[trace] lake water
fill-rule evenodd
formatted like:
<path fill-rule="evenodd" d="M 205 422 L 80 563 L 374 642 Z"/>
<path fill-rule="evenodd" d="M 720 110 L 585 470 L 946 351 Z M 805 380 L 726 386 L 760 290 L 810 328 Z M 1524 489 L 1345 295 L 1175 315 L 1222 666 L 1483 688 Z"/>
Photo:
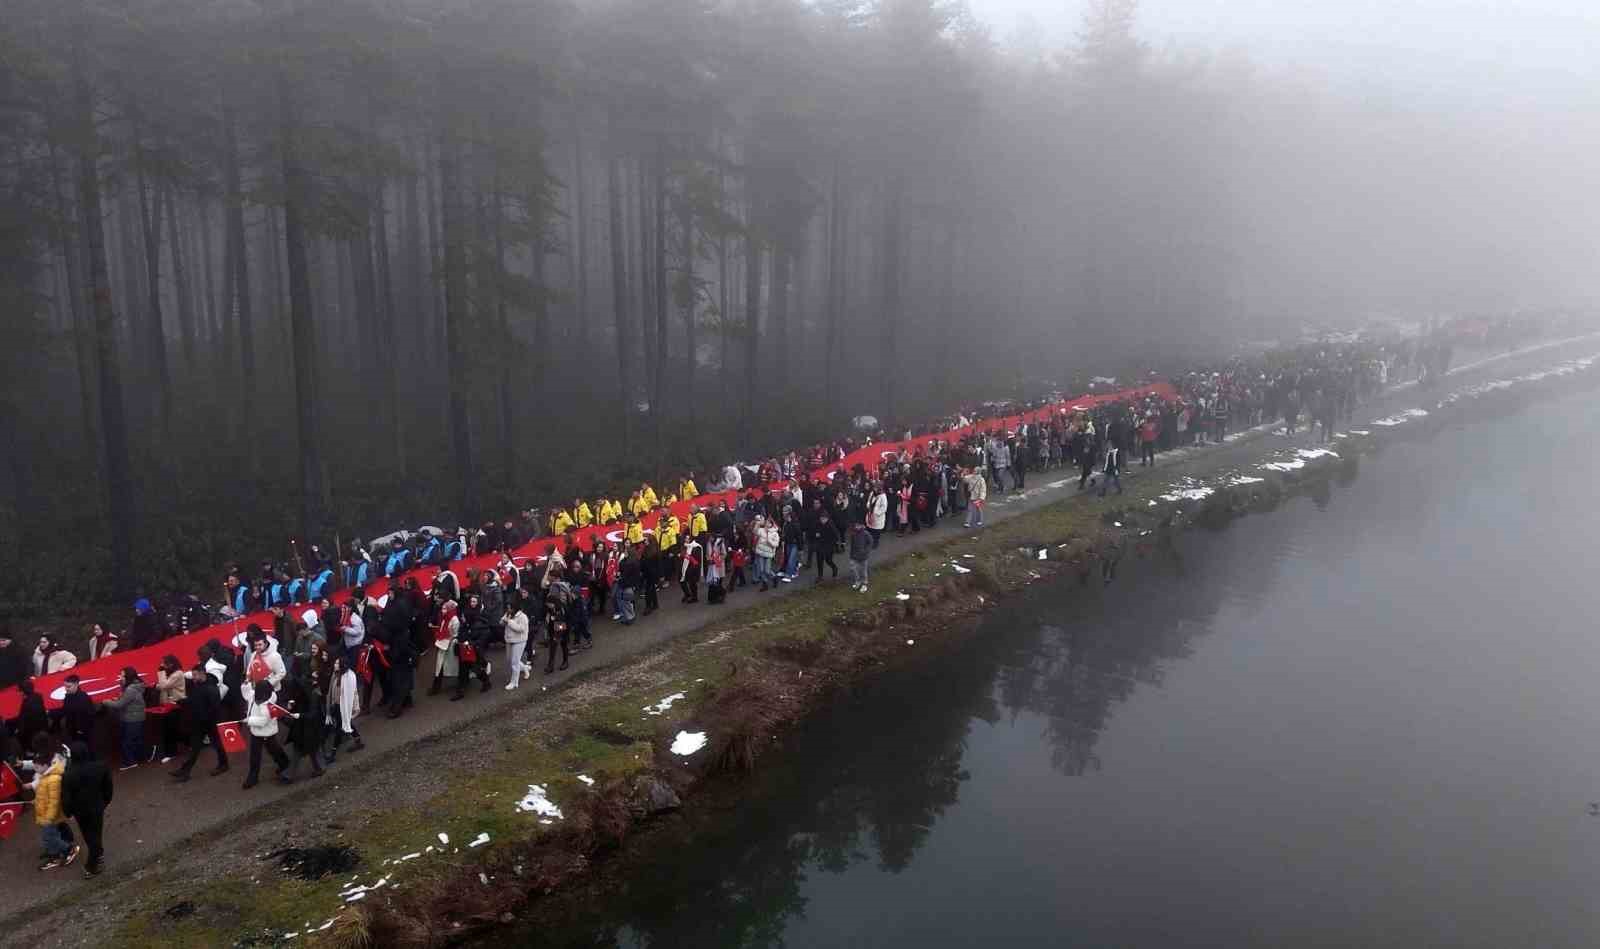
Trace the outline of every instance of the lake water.
<path fill-rule="evenodd" d="M 1588 810 L 1600 797 L 1600 639 L 1597 635 L 1600 415 L 1585 394 L 1459 427 L 1363 460 L 1355 479 L 1215 532 L 1194 531 L 1123 566 L 1110 587 L 1060 579 L 1007 602 L 968 645 L 874 679 L 805 724 L 764 767 L 734 811 L 683 819 L 625 879 L 569 919 L 529 921 L 497 942 L 578 946 L 808 947 L 1079 946 L 1589 946 L 1600 944 L 1600 819 Z"/>

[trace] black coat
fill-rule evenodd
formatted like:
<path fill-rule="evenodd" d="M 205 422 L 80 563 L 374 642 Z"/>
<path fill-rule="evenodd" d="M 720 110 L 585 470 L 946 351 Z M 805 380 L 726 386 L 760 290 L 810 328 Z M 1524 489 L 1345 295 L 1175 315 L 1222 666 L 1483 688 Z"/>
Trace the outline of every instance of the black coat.
<path fill-rule="evenodd" d="M 619 585 L 624 588 L 637 590 L 643 585 L 643 578 L 640 558 L 636 556 L 629 556 L 622 561 L 619 567 L 618 576 Z"/>
<path fill-rule="evenodd" d="M 65 734 L 69 739 L 76 736 L 89 736 L 93 734 L 95 717 L 95 709 L 93 701 L 81 690 L 64 697 L 61 712 L 61 718 L 65 727 Z"/>
<path fill-rule="evenodd" d="M 115 794 L 110 770 L 102 762 L 87 759 L 87 747 L 80 744 L 73 747 L 73 756 L 64 772 L 61 787 L 61 804 L 65 815 L 81 819 L 103 812 Z"/>
<path fill-rule="evenodd" d="M 0 689 L 8 688 L 17 685 L 31 674 L 30 661 L 28 656 L 19 648 L 14 645 L 12 647 L 0 652 Z"/>
<path fill-rule="evenodd" d="M 222 702 L 218 683 L 214 675 L 207 674 L 202 683 L 189 682 L 187 692 L 183 704 L 187 712 L 193 735 L 197 736 L 208 733 L 217 723 L 221 716 Z"/>
<path fill-rule="evenodd" d="M 27 736 L 30 740 L 32 735 L 48 730 L 49 722 L 43 696 L 35 693 L 25 697 L 20 708 L 17 727 L 18 736 Z M 32 754 L 32 748 L 23 747 L 22 754 L 27 755 Z"/>
<path fill-rule="evenodd" d="M 302 753 L 309 753 L 320 748 L 324 735 L 325 718 L 327 710 L 325 697 L 322 692 L 303 683 L 295 687 L 293 700 L 294 704 L 292 711 L 300 717 L 289 721 L 288 738 L 290 743 Z"/>

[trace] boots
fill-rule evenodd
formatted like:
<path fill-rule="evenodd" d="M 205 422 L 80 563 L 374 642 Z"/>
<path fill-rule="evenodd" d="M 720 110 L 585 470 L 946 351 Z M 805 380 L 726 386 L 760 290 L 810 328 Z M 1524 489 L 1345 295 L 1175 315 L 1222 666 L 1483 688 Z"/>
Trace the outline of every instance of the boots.
<path fill-rule="evenodd" d="M 436 674 L 429 689 L 427 694 L 431 696 L 439 694 L 442 690 L 443 680 L 442 674 Z"/>

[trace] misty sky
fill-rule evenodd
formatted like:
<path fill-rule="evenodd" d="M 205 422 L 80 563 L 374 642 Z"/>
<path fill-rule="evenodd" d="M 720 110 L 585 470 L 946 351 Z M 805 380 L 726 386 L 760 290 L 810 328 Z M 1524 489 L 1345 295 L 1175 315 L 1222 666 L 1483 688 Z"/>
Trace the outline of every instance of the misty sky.
<path fill-rule="evenodd" d="M 1394 92 L 1440 104 L 1479 105 L 1600 97 L 1600 3 L 1593 0 L 1142 0 L 1140 32 L 1156 46 L 1244 51 L 1263 68 L 1311 71 L 1345 84 Z M 1073 40 L 1084 0 L 970 0 L 972 9 L 1002 44 L 1015 45 L 1021 36 L 1035 36 L 1048 49 Z"/>

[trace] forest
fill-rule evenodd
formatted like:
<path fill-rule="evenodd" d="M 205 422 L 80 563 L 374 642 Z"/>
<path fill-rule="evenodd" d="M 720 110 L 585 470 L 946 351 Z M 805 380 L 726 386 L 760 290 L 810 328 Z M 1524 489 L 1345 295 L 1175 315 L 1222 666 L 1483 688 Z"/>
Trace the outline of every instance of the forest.
<path fill-rule="evenodd" d="M 1570 164 L 1539 147 L 1539 115 L 1506 124 L 1256 69 L 1244 55 L 1159 46 L 1141 38 L 1136 0 L 1091 0 L 1074 43 L 1054 51 L 1003 45 L 959 2 L 921 0 L 0 0 L 0 320 L 4 320 L 0 498 L 0 621 L 97 617 L 120 625 L 135 595 L 220 597 L 223 563 L 289 559 L 291 538 L 323 546 L 426 523 L 452 527 L 681 475 L 842 434 L 858 413 L 900 424 L 948 412 L 958 404 L 1222 354 L 1236 342 L 1303 326 L 1571 302 L 1589 273 L 1580 253 L 1559 243 L 1588 212 Z"/>

